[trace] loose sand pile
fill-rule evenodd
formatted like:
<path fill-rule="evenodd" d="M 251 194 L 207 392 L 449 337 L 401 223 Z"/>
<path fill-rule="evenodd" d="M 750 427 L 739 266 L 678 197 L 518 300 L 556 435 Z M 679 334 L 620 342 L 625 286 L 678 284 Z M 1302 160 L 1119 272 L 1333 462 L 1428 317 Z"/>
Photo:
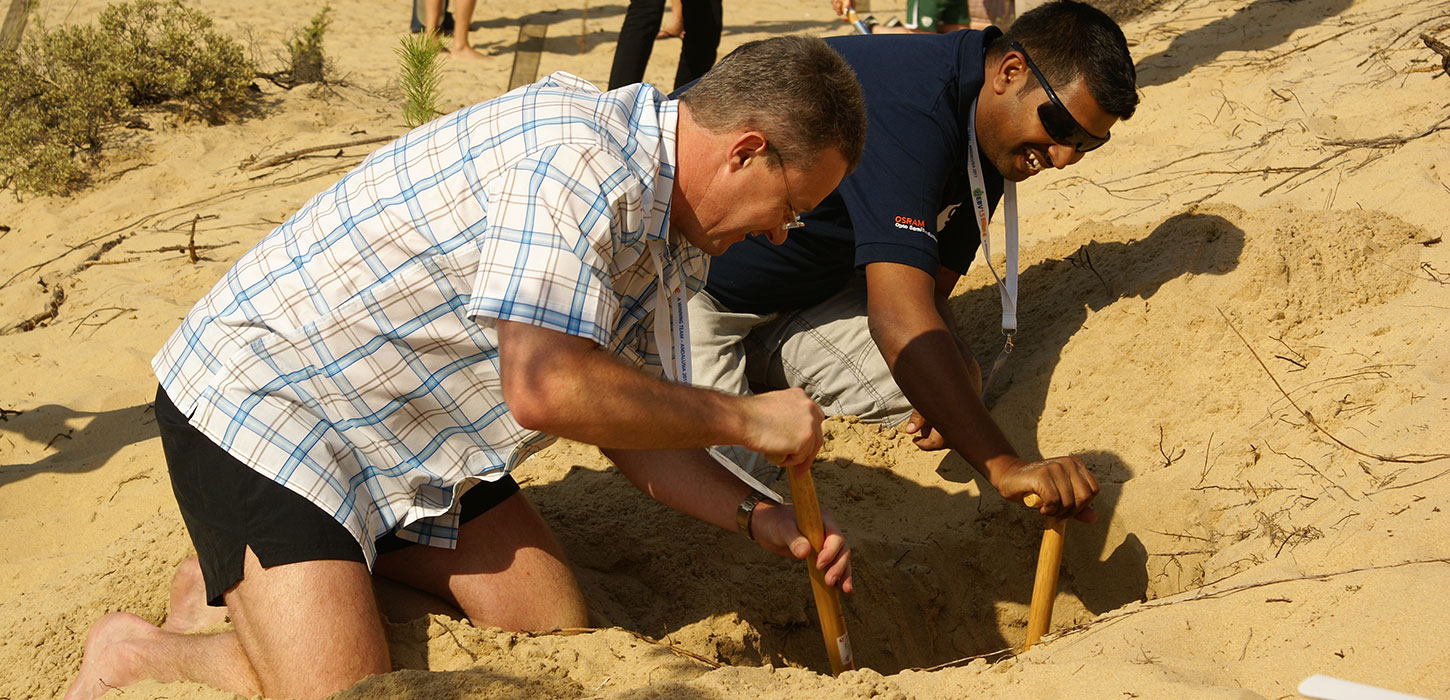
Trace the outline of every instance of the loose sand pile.
<path fill-rule="evenodd" d="M 815 476 L 822 505 L 835 511 L 856 548 L 857 592 L 845 602 L 860 671 L 829 677 L 803 568 L 652 503 L 610 468 L 593 448 L 563 442 L 531 460 L 516 474 L 565 544 L 602 631 L 529 637 L 435 616 L 390 627 L 396 673 L 362 681 L 346 697 L 661 698 L 1288 698 L 1303 677 L 1322 672 L 1430 697 L 1450 697 L 1445 590 L 1450 589 L 1450 431 L 1450 244 L 1441 242 L 1450 205 L 1450 83 L 1417 35 L 1450 36 L 1450 3 L 1391 0 L 1191 0 L 1161 4 L 1124 23 L 1138 61 L 1144 103 L 1099 155 L 1025 183 L 1021 332 L 993 411 L 1016 446 L 1029 455 L 1084 454 L 1103 484 L 1097 525 L 1070 524 L 1051 637 L 1021 657 L 1000 652 L 1021 643 L 1041 518 L 996 496 L 959 457 L 918 451 L 904 433 L 834 418 Z M 405 24 L 405 6 L 362 0 L 339 5 L 325 44 L 343 83 L 288 91 L 265 84 L 257 115 L 226 126 L 180 124 L 158 111 L 110 152 L 96 186 L 73 197 L 0 202 L 0 328 L 39 314 L 63 291 L 56 315 L 37 330 L 0 335 L 0 524 L 0 698 L 58 696 L 77 668 L 86 628 L 102 613 L 123 609 L 163 621 L 169 575 L 190 547 L 171 495 L 149 402 L 155 385 L 146 363 L 183 314 L 247 246 L 360 159 L 366 148 L 331 151 L 255 172 L 244 165 L 297 148 L 402 133 L 391 49 Z M 445 71 L 446 105 L 494 97 L 506 88 L 521 23 L 548 25 L 539 71 L 566 70 L 603 84 L 624 6 L 480 0 L 473 39 L 489 60 Z M 725 48 L 775 33 L 842 34 L 823 0 L 726 4 Z M 266 69 L 285 36 L 319 9 L 308 3 L 222 3 L 198 2 L 233 36 L 249 37 Z M 1001 344 L 991 277 L 978 265 L 953 296 L 958 322 L 986 367 Z M 109 697 L 224 697 L 199 685 L 143 683 Z M 38 14 L 48 25 L 93 19 L 102 4 L 83 0 L 70 7 L 43 3 Z M 668 85 L 678 45 L 661 41 L 648 79 Z M 193 224 L 203 261 L 157 250 L 185 243 Z M 875 3 L 878 18 L 901 12 L 900 3 Z"/>

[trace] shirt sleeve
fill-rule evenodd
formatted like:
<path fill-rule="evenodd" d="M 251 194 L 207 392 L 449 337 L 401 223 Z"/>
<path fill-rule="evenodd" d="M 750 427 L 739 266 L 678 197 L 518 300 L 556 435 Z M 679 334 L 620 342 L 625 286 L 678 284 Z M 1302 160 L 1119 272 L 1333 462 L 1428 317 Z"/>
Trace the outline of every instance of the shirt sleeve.
<path fill-rule="evenodd" d="M 976 255 L 980 244 L 980 236 L 973 206 L 969 200 L 951 207 L 945 224 L 938 233 L 941 265 L 959 274 L 965 274 Z"/>
<path fill-rule="evenodd" d="M 557 147 L 522 161 L 485 186 L 488 199 L 486 229 L 480 240 L 480 259 L 467 314 L 487 327 L 499 320 L 527 323 L 607 344 L 621 307 L 611 283 L 610 262 L 616 225 L 616 205 L 629 179 L 623 165 L 604 154 Z"/>
<path fill-rule="evenodd" d="M 887 117 L 868 124 L 868 146 L 859 167 L 840 185 L 856 240 L 856 267 L 862 267 L 873 262 L 891 262 L 909 265 L 935 275 L 940 257 L 936 227 L 941 205 L 941 187 L 950 169 L 953 144 L 933 115 L 909 105 L 893 107 Z"/>

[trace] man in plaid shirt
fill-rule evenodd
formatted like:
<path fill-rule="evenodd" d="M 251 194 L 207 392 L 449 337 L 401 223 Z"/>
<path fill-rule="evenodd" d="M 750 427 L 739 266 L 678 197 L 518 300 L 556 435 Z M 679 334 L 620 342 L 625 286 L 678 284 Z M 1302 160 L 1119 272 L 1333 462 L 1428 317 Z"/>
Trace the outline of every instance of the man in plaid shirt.
<path fill-rule="evenodd" d="M 112 613 L 94 624 L 69 698 L 90 698 L 145 678 L 197 681 L 246 696 L 321 697 L 391 667 L 379 611 L 413 610 L 441 599 L 480 625 L 529 630 L 587 626 L 586 605 L 559 545 L 508 472 L 558 435 L 597 445 L 638 488 L 672 508 L 749 536 L 770 551 L 805 559 L 811 552 L 789 506 L 766 501 L 697 448 L 736 443 L 806 467 L 822 443 L 821 411 L 800 389 L 740 398 L 690 386 L 686 298 L 703 285 L 707 257 L 756 232 L 777 242 L 853 168 L 863 150 L 864 112 L 854 76 L 838 55 L 818 39 L 784 37 L 746 45 L 723 61 L 678 102 L 643 84 L 605 93 L 564 73 L 428 123 L 379 150 L 250 249 L 189 314 L 152 363 L 161 384 L 155 404 L 174 491 L 199 557 L 179 572 L 166 630 L 127 613 Z M 829 519 L 827 543 L 816 562 L 831 584 L 850 592 L 849 547 Z M 236 630 L 214 635 L 185 635 L 219 616 L 223 605 Z"/>

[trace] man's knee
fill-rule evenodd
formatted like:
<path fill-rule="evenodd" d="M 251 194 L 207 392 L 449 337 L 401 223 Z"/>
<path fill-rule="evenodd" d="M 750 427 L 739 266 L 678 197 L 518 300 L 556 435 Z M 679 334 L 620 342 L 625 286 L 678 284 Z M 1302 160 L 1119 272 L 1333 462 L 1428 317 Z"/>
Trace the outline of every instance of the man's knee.
<path fill-rule="evenodd" d="M 542 631 L 550 629 L 587 626 L 588 612 L 577 582 L 560 545 L 541 515 L 522 492 L 517 491 L 476 515 L 460 526 L 457 549 L 449 550 L 417 545 L 380 556 L 374 571 L 401 584 L 442 598 L 457 606 L 477 627 L 495 626 L 513 631 Z"/>
<path fill-rule="evenodd" d="M 695 385 L 712 388 L 732 394 L 749 393 L 745 367 L 746 339 L 755 328 L 767 322 L 768 315 L 732 312 L 703 290 L 690 300 L 688 309 L 690 322 L 691 354 L 693 358 L 692 381 Z"/>
<path fill-rule="evenodd" d="M 864 311 L 857 313 L 858 300 L 843 295 L 789 317 L 790 328 L 785 331 L 773 356 L 762 361 L 765 382 L 778 388 L 797 387 L 804 389 L 828 415 L 856 415 L 869 422 L 899 422 L 909 415 L 911 408 L 874 341 Z"/>

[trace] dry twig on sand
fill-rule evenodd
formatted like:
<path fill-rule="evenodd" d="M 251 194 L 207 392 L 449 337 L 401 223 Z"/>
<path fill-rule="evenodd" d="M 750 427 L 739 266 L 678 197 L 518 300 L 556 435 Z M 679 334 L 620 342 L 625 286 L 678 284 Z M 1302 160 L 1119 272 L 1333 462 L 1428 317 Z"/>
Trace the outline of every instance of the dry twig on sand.
<path fill-rule="evenodd" d="M 324 145 L 301 149 L 280 155 L 261 162 L 248 165 L 244 163 L 243 170 L 253 171 L 286 163 L 309 154 L 336 149 L 340 152 L 334 158 L 341 155 L 340 151 L 345 148 L 394 140 L 398 136 L 384 136 Z"/>
<path fill-rule="evenodd" d="M 129 252 L 152 253 L 165 253 L 176 252 L 185 253 L 189 262 L 194 264 L 201 261 L 210 261 L 212 259 L 199 255 L 199 251 L 211 250 L 238 244 L 238 241 L 197 246 L 195 240 L 198 222 L 220 219 L 219 215 L 204 215 L 195 214 L 193 218 L 185 223 L 189 228 L 188 243 L 180 244 L 140 251 L 129 251 Z M 164 231 L 173 231 L 181 226 L 177 226 L 169 229 L 157 229 Z"/>
<path fill-rule="evenodd" d="M 1163 427 L 1159 425 L 1159 435 L 1158 448 L 1165 461 L 1163 468 L 1168 467 L 1183 457 L 1186 452 L 1184 448 L 1165 448 L 1164 443 L 1165 435 Z"/>
<path fill-rule="evenodd" d="M 1211 432 L 1205 448 L 1203 465 L 1198 485 L 1202 485 L 1212 468 L 1210 462 L 1210 458 L 1215 432 Z"/>
<path fill-rule="evenodd" d="M 1216 599 L 1250 590 L 1281 584 L 1303 581 L 1320 581 L 1361 572 L 1376 571 L 1426 564 L 1450 564 L 1450 558 L 1430 558 L 1415 560 L 1409 560 L 1393 564 L 1361 567 L 1331 572 L 1294 576 L 1238 585 L 1211 591 L 1200 591 L 1190 595 L 1147 602 L 1128 608 L 1122 608 L 1106 613 L 1091 621 L 1068 627 L 1044 639 L 1054 639 L 1085 632 L 1093 628 L 1113 624 L 1132 615 L 1167 606 L 1182 603 Z M 1016 655 L 1016 650 L 1009 648 L 957 659 L 928 668 L 915 670 L 933 671 L 965 665 L 975 659 L 988 659 L 993 661 Z M 1281 600 L 1269 599 L 1265 602 L 1284 602 Z"/>
<path fill-rule="evenodd" d="M 1380 461 L 1414 464 L 1420 464 L 1450 459 L 1450 453 L 1421 454 L 1413 453 L 1395 456 L 1384 456 L 1363 451 L 1347 444 L 1321 426 L 1313 416 L 1298 405 L 1264 363 L 1252 346 L 1222 310 L 1217 309 L 1221 317 L 1249 351 L 1251 355 L 1268 376 L 1284 398 L 1318 431 L 1340 446 L 1359 455 Z"/>
<path fill-rule="evenodd" d="M 9 328 L 0 331 L 0 335 L 6 335 L 31 331 L 46 324 L 57 316 L 60 306 L 64 303 L 66 296 L 62 284 L 48 285 L 43 278 L 40 282 L 42 289 L 48 289 L 51 295 L 45 310 Z"/>
<path fill-rule="evenodd" d="M 139 309 L 133 308 L 113 307 L 105 307 L 91 311 L 76 323 L 68 337 L 73 337 L 78 330 L 84 326 L 93 328 L 88 338 L 92 335 L 100 328 L 115 320 L 124 314 L 136 312 Z M 105 311 L 110 311 L 114 312 L 109 318 L 95 323 L 87 323 L 87 321 Z"/>
<path fill-rule="evenodd" d="M 283 187 L 330 174 L 339 169 L 335 166 L 328 166 L 301 173 L 290 177 L 273 179 L 268 182 L 237 188 L 141 216 L 112 230 L 66 247 L 65 251 L 41 262 L 24 267 L 0 283 L 0 289 L 4 289 L 28 274 L 36 272 L 81 250 L 111 236 L 116 237 L 101 246 L 101 250 L 88 257 L 85 261 L 93 261 L 131 235 L 133 231 L 150 222 L 181 212 L 198 208 L 205 204 L 215 204 L 243 197 L 256 192 Z M 198 251 L 235 243 L 234 242 L 212 246 L 199 246 Z M 86 268 L 84 260 L 73 272 Z"/>
<path fill-rule="evenodd" d="M 909 670 L 918 671 L 925 671 L 929 672 L 949 668 L 965 665 L 970 662 L 979 659 L 986 659 L 992 662 L 1016 655 L 1018 650 L 1015 648 L 1006 648 L 962 658 L 927 668 L 914 668 Z"/>
<path fill-rule="evenodd" d="M 581 21 L 580 30 L 580 35 L 578 41 L 578 46 L 580 54 L 586 53 L 588 49 L 588 45 L 587 38 L 589 33 L 588 22 L 588 17 L 589 5 L 588 0 L 583 1 L 580 20 Z"/>
<path fill-rule="evenodd" d="M 723 664 L 705 657 L 673 644 L 654 639 L 635 631 L 616 628 L 633 636 L 641 641 L 663 647 L 671 652 L 700 662 L 714 669 L 722 668 Z M 601 631 L 593 628 L 561 628 L 552 631 L 534 634 L 530 636 L 571 636 Z"/>
<path fill-rule="evenodd" d="M 1082 246 L 1072 255 L 1067 257 L 1066 260 L 1075 267 L 1085 268 L 1092 272 L 1101 284 L 1105 293 L 1109 298 L 1113 297 L 1111 288 L 1096 268 L 1091 259 L 1088 248 L 1096 242 L 1091 240 L 1089 243 Z"/>
<path fill-rule="evenodd" d="M 1426 34 L 1422 33 L 1419 37 L 1425 46 L 1441 56 L 1441 66 L 1446 75 L 1450 77 L 1450 47 L 1445 44 Z"/>
<path fill-rule="evenodd" d="M 1369 148 L 1378 149 L 1393 148 L 1404 145 L 1410 141 L 1425 137 L 1440 131 L 1450 129 L 1450 116 L 1446 116 L 1422 132 L 1409 136 L 1387 136 L 1365 139 L 1322 139 L 1322 145 L 1340 147 L 1335 152 L 1308 166 L 1305 166 L 1293 174 L 1261 192 L 1260 196 L 1266 195 L 1310 171 L 1318 170 L 1326 164 L 1358 148 Z M 1291 190 L 1309 180 L 1305 180 L 1290 188 Z"/>
<path fill-rule="evenodd" d="M 1450 564 L 1450 558 L 1428 558 L 1383 565 L 1360 567 L 1331 572 L 1285 577 L 1227 587 L 1210 591 L 1202 591 L 1183 597 L 1161 599 L 1107 613 L 1092 621 L 1066 628 L 1054 636 L 1061 637 L 1081 632 L 1100 625 L 1111 624 L 1134 614 L 1175 604 L 1220 598 L 1239 593 L 1269 586 L 1302 581 L 1320 581 L 1361 572 L 1376 571 L 1426 564 Z"/>

